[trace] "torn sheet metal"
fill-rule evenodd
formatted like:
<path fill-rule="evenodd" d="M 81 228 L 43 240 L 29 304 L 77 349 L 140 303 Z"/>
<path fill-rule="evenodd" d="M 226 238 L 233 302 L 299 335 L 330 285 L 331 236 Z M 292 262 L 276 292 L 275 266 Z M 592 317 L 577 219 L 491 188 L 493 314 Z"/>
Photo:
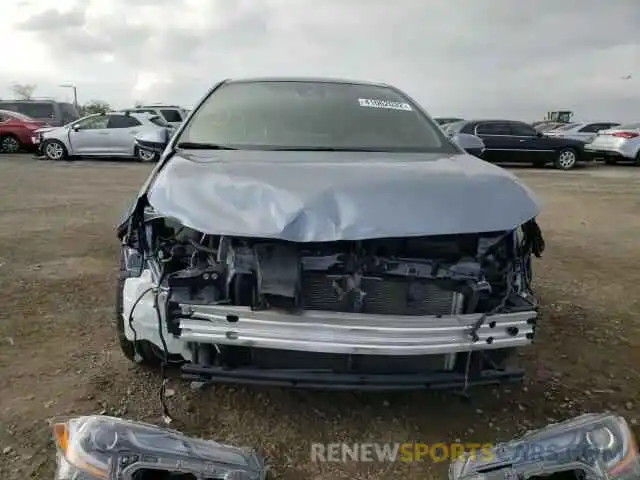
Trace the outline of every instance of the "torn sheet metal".
<path fill-rule="evenodd" d="M 188 227 L 210 234 L 278 239 L 297 242 L 312 242 L 469 233 L 512 230 L 540 213 L 539 203 L 533 192 L 508 171 L 466 154 L 409 154 L 405 153 L 244 151 L 191 152 L 172 157 L 158 173 L 147 191 L 148 201 L 159 214 L 175 218 Z"/>

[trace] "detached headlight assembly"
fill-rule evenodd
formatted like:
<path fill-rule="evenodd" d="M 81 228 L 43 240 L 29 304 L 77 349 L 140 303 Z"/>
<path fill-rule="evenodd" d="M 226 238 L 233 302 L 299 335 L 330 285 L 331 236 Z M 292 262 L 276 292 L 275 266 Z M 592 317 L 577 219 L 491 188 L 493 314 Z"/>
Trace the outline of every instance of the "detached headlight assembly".
<path fill-rule="evenodd" d="M 133 422 L 106 416 L 84 416 L 54 425 L 54 436 L 57 447 L 57 463 L 56 480 L 128 480 L 175 479 L 263 480 L 267 474 L 263 459 L 253 452 L 239 448 L 184 436 L 179 432 L 139 422 Z"/>
<path fill-rule="evenodd" d="M 623 417 L 611 414 L 586 414 L 564 422 L 550 425 L 542 429 L 530 432 L 518 439 L 498 445 L 490 452 L 485 452 L 481 455 L 464 454 L 451 464 L 449 474 L 451 480 L 465 479 L 512 478 L 526 478 L 544 473 L 544 475 L 570 470 L 582 470 L 587 473 L 588 478 L 640 479 L 640 461 L 635 437 Z"/>

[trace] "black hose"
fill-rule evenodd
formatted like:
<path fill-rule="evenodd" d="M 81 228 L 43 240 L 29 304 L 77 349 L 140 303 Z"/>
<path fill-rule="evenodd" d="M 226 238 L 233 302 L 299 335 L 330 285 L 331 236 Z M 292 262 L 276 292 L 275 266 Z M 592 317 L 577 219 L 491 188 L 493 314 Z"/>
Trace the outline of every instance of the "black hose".
<path fill-rule="evenodd" d="M 133 304 L 130 311 L 128 318 L 128 324 L 134 335 L 133 342 L 134 346 L 134 350 L 137 354 L 137 333 L 133 326 L 133 316 L 135 309 L 137 306 L 147 293 L 154 290 L 154 287 L 149 287 L 140 294 Z"/>

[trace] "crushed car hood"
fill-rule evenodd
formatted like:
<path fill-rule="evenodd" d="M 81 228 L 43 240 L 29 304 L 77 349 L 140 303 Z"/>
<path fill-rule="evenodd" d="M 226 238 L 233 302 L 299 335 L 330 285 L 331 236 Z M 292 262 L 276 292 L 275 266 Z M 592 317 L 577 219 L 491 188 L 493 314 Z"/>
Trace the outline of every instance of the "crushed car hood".
<path fill-rule="evenodd" d="M 149 203 L 158 214 L 176 219 L 186 226 L 208 234 L 270 238 L 298 242 L 313 242 L 430 235 L 458 234 L 510 230 L 538 215 L 540 207 L 536 196 L 510 172 L 466 154 L 408 154 L 351 152 L 199 151 L 186 153 L 176 153 L 159 169 L 145 192 Z"/>

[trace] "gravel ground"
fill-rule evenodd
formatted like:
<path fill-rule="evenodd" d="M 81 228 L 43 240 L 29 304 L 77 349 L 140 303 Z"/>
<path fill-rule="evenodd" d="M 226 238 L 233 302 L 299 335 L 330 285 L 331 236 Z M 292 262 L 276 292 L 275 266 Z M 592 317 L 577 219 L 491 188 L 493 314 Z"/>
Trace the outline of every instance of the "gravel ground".
<path fill-rule="evenodd" d="M 526 384 L 505 389 L 477 389 L 469 404 L 450 394 L 426 392 L 395 394 L 322 393 L 283 390 L 222 387 L 193 393 L 187 384 L 172 378 L 169 402 L 175 427 L 191 434 L 235 444 L 255 446 L 270 458 L 278 479 L 384 478 L 434 478 L 445 473 L 445 462 L 332 464 L 311 462 L 309 445 L 314 442 L 411 442 L 492 441 L 587 411 L 613 410 L 625 415 L 634 426 L 640 419 L 640 348 L 638 276 L 640 265 L 640 168 L 595 166 L 570 172 L 525 168 L 513 170 L 546 201 L 540 221 L 548 245 L 543 259 L 536 263 L 536 288 L 544 309 L 537 342 L 517 359 L 527 371 Z M 159 423 L 158 377 L 125 361 L 116 347 L 112 328 L 118 243 L 114 233 L 114 224 L 149 172 L 150 166 L 113 162 L 84 161 L 54 164 L 21 156 L 0 156 L 0 286 L 3 296 L 0 312 L 0 479 L 52 478 L 54 459 L 48 423 L 56 416 L 104 412 Z"/>

